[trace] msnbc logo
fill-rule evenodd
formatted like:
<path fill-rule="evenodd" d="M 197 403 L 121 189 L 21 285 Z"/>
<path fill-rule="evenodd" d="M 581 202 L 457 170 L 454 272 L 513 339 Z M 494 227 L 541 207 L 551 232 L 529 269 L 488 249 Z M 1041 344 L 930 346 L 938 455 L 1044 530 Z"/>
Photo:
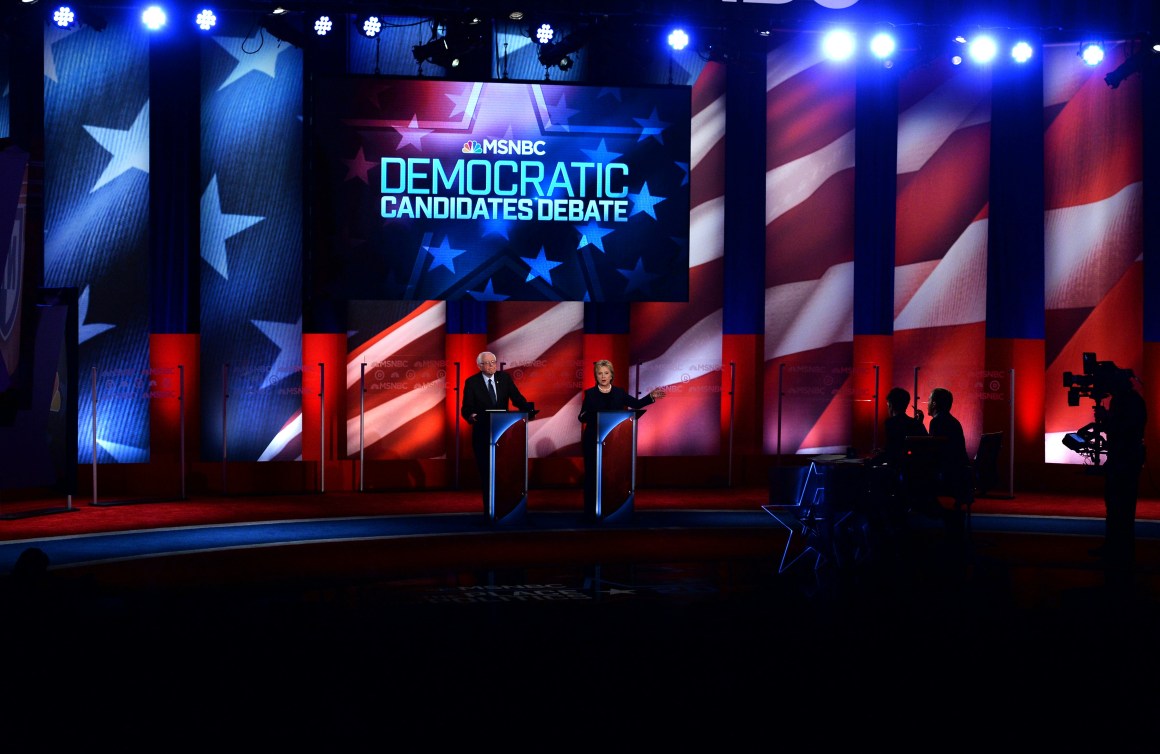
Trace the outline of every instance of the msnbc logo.
<path fill-rule="evenodd" d="M 471 141 L 465 142 L 462 148 L 462 153 L 469 154 L 483 154 L 483 148 L 479 141 L 472 140 Z"/>

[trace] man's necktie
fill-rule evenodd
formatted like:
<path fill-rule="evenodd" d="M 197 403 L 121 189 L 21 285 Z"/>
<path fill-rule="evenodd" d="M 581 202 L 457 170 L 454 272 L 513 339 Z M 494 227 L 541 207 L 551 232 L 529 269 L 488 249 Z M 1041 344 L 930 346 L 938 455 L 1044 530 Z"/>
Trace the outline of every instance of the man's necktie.
<path fill-rule="evenodd" d="M 493 379 L 488 379 L 487 382 L 491 403 L 493 407 L 497 405 L 498 401 Z"/>

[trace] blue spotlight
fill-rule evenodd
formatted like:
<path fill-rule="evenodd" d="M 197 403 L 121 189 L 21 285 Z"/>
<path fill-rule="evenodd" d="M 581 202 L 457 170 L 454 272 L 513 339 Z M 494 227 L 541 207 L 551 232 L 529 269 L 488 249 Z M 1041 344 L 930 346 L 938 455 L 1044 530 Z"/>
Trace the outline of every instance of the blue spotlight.
<path fill-rule="evenodd" d="M 670 47 L 674 50 L 679 51 L 685 49 L 690 41 L 688 36 L 684 30 L 679 28 L 673 30 L 668 36 L 667 40 Z"/>
<path fill-rule="evenodd" d="M 538 43 L 543 45 L 551 42 L 555 35 L 555 30 L 549 23 L 543 23 L 533 31 L 533 37 Z"/>
<path fill-rule="evenodd" d="M 68 6 L 62 5 L 55 9 L 52 14 L 53 24 L 60 28 L 75 28 L 78 24 L 76 13 Z"/>
<path fill-rule="evenodd" d="M 328 15 L 322 15 L 316 19 L 313 25 L 314 30 L 318 36 L 324 36 L 330 33 L 333 28 L 333 21 Z"/>
<path fill-rule="evenodd" d="M 1093 67 L 1098 65 L 1104 60 L 1104 50 L 1101 44 L 1092 42 L 1094 43 L 1085 43 L 1080 52 L 1080 55 L 1086 64 Z"/>
<path fill-rule="evenodd" d="M 997 44 L 993 37 L 987 35 L 983 35 L 976 38 L 969 43 L 968 52 L 972 60 L 977 63 L 984 64 L 992 62 L 997 54 L 998 49 Z"/>
<path fill-rule="evenodd" d="M 846 30 L 833 30 L 824 36 L 822 42 L 822 50 L 824 55 L 831 60 L 842 61 L 849 59 L 853 55 L 855 48 L 854 34 Z"/>
<path fill-rule="evenodd" d="M 893 55 L 897 48 L 896 40 L 890 35 L 884 32 L 879 32 L 871 39 L 869 47 L 873 55 L 879 59 L 885 60 Z"/>
<path fill-rule="evenodd" d="M 167 25 L 167 17 L 166 12 L 159 6 L 153 5 L 146 8 L 141 17 L 143 23 L 150 31 L 156 31 Z"/>
<path fill-rule="evenodd" d="M 1021 41 L 1012 46 L 1011 55 L 1014 60 L 1019 63 L 1025 63 L 1033 57 L 1034 52 L 1032 47 L 1027 41 Z"/>
<path fill-rule="evenodd" d="M 195 23 L 202 31 L 207 31 L 216 26 L 217 18 L 213 11 L 209 9 L 202 9 L 197 14 L 195 18 Z"/>

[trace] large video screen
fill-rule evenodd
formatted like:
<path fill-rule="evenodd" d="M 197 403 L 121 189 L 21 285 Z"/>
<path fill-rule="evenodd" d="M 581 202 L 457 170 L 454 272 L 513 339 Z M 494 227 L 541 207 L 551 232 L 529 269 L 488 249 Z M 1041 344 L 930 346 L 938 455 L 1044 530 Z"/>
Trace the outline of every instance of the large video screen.
<path fill-rule="evenodd" d="M 687 301 L 688 297 L 691 87 L 608 87 L 506 82 L 488 83 L 358 76 L 316 78 L 310 91 L 309 132 L 312 153 L 310 185 L 312 293 L 347 300 Z"/>

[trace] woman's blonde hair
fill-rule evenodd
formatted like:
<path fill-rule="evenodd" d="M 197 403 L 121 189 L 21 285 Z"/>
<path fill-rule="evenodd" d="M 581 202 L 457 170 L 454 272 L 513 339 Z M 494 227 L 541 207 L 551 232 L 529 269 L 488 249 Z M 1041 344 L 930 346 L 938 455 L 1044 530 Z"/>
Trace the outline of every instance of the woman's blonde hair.
<path fill-rule="evenodd" d="M 615 373 L 612 362 L 606 359 L 595 361 L 593 368 L 594 379 L 597 372 L 600 367 L 606 367 L 610 370 L 610 375 L 614 377 Z"/>

